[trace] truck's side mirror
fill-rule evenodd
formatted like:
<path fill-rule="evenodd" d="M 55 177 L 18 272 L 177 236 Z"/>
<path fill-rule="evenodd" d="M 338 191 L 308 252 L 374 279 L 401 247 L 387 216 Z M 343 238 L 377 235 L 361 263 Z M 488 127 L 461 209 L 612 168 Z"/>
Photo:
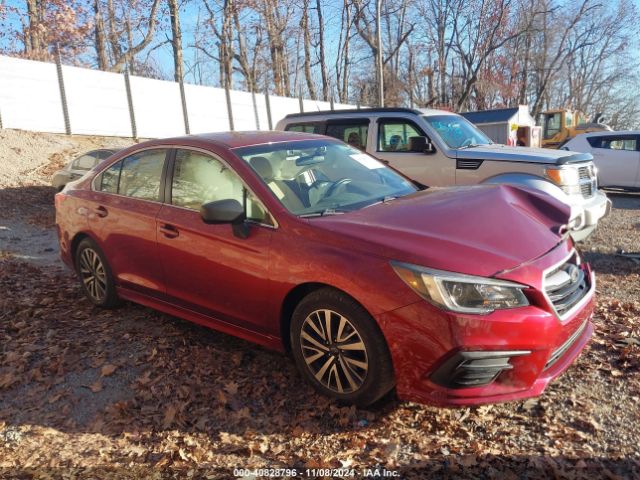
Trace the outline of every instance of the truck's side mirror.
<path fill-rule="evenodd" d="M 417 152 L 427 154 L 433 154 L 437 151 L 428 137 L 422 136 L 414 136 L 409 138 L 409 151 L 413 152 Z"/>

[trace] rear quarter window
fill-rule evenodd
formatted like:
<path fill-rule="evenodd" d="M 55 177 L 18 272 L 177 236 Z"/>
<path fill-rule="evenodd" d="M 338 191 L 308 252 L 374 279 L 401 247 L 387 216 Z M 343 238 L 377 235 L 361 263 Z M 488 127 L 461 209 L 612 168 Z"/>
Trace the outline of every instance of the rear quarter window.
<path fill-rule="evenodd" d="M 285 127 L 285 131 L 289 131 L 309 133 L 318 134 L 322 134 L 322 124 L 314 122 L 307 122 L 305 123 L 298 123 L 290 124 Z"/>
<path fill-rule="evenodd" d="M 99 181 L 97 183 L 97 189 L 104 192 L 118 194 L 118 189 L 119 181 L 122 164 L 122 160 L 120 160 L 101 173 L 99 177 Z"/>

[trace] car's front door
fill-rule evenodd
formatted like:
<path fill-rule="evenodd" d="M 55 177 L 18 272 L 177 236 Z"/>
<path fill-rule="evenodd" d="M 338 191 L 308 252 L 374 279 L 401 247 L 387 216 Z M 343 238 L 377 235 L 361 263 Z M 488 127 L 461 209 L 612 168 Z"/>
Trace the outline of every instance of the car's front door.
<path fill-rule="evenodd" d="M 261 333 L 279 334 L 279 332 L 268 332 L 264 314 L 268 298 L 268 264 L 270 244 L 274 231 L 273 222 L 262 206 L 246 189 L 243 183 L 234 171 L 220 159 L 202 151 L 183 148 L 176 150 L 167 181 L 170 185 L 165 204 L 157 216 L 157 239 L 169 299 L 180 306 L 211 317 L 217 320 L 242 326 Z M 248 238 L 235 237 L 230 224 L 204 224 L 199 212 L 200 206 L 205 202 L 233 198 L 243 203 L 246 194 L 247 216 L 251 225 Z"/>
<path fill-rule="evenodd" d="M 601 186 L 636 187 L 639 185 L 638 177 L 640 174 L 640 152 L 638 149 L 638 136 L 634 135 L 613 135 L 609 136 L 595 136 L 590 138 L 588 142 L 592 143 L 594 162 L 598 168 L 598 178 Z"/>
<path fill-rule="evenodd" d="M 394 167 L 410 178 L 428 186 L 446 186 L 455 184 L 455 161 L 445 156 L 443 152 L 437 149 L 429 154 L 422 152 L 414 152 L 409 150 L 409 138 L 419 136 L 426 136 L 422 129 L 413 121 L 402 118 L 390 118 L 380 117 L 377 123 L 377 140 L 376 151 L 371 153 L 378 158 L 389 162 Z"/>
<path fill-rule="evenodd" d="M 151 295 L 160 295 L 164 294 L 163 273 L 160 267 L 156 241 L 156 216 L 161 209 L 162 193 L 161 188 L 164 166 L 168 149 L 151 148 L 135 153 L 113 164 L 99 175 L 94 182 L 94 190 L 91 194 L 88 209 L 91 230 L 106 255 L 117 282 L 120 286 Z"/>

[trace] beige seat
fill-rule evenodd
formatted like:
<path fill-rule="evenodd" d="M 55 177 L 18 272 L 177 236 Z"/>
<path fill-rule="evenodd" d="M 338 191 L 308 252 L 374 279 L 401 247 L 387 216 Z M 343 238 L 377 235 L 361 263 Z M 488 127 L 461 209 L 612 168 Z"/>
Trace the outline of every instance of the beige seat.
<path fill-rule="evenodd" d="M 275 178 L 272 166 L 268 159 L 260 156 L 250 158 L 249 162 L 251 166 L 265 182 L 271 190 L 287 209 L 293 212 L 297 212 L 303 210 L 305 206 L 297 194 L 287 183 L 282 180 Z"/>

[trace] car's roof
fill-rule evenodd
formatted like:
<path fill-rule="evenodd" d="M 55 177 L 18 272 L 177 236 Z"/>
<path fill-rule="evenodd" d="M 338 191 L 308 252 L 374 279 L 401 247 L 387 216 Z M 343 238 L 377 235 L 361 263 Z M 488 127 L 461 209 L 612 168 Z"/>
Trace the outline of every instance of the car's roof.
<path fill-rule="evenodd" d="M 605 136 L 628 135 L 640 135 L 640 130 L 627 130 L 625 131 L 603 131 L 583 133 L 575 136 L 586 137 Z"/>
<path fill-rule="evenodd" d="M 136 145 L 138 147 L 142 146 L 165 145 L 180 145 L 200 147 L 216 146 L 230 149 L 263 144 L 292 141 L 309 140 L 323 138 L 322 136 L 308 133 L 300 132 L 268 131 L 236 131 L 234 132 L 225 132 L 207 133 L 162 139 L 153 140 Z"/>
<path fill-rule="evenodd" d="M 285 116 L 284 120 L 291 120 L 301 118 L 324 117 L 341 117 L 347 115 L 351 117 L 364 116 L 368 116 L 373 114 L 386 116 L 401 114 L 426 115 L 428 116 L 448 114 L 449 115 L 458 115 L 456 113 L 444 110 L 421 108 L 387 107 L 376 108 L 341 109 L 335 110 L 326 110 L 297 113 L 292 113 Z"/>

